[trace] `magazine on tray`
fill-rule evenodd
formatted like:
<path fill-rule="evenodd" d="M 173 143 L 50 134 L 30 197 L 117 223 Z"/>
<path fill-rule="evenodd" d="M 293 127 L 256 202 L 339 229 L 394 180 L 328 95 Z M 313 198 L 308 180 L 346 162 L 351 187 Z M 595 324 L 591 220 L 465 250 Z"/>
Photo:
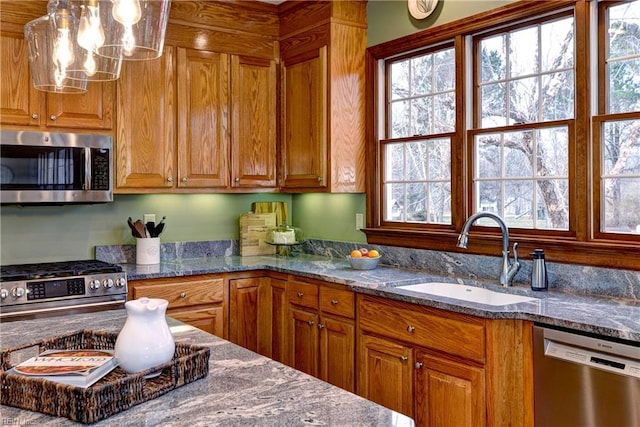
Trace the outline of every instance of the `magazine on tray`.
<path fill-rule="evenodd" d="M 17 365 L 7 372 L 37 378 L 41 378 L 70 385 L 82 387 L 89 387 L 115 368 L 117 363 L 112 350 L 77 349 L 79 350 L 48 350 Z"/>

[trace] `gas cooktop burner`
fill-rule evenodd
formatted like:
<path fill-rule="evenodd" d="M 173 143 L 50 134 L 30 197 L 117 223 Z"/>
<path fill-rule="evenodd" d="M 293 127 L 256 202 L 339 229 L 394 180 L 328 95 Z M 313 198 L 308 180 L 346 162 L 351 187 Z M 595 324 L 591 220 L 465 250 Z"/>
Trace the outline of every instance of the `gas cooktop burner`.
<path fill-rule="evenodd" d="M 114 273 L 121 272 L 123 268 L 118 265 L 96 260 L 83 260 L 79 261 L 72 261 L 8 265 L 0 267 L 0 282 L 4 282 L 24 280 L 30 280 L 63 277 L 89 275 L 93 274 Z"/>

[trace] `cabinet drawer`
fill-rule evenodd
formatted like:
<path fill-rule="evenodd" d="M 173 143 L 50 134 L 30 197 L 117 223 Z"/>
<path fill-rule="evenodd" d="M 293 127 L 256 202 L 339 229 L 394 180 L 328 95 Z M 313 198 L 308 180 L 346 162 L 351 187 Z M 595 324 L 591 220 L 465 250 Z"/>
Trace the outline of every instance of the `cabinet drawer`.
<path fill-rule="evenodd" d="M 322 286 L 319 291 L 320 295 L 319 301 L 320 309 L 323 313 L 328 313 L 351 318 L 355 318 L 355 297 L 353 292 L 345 289 L 339 289 Z"/>
<path fill-rule="evenodd" d="M 391 300 L 378 299 L 364 297 L 358 301 L 359 328 L 384 336 L 481 362 L 485 361 L 485 329 L 483 320 L 475 317 L 412 305 Z"/>
<path fill-rule="evenodd" d="M 223 289 L 224 283 L 222 278 L 208 279 L 189 281 L 176 281 L 175 283 L 147 284 L 133 285 L 133 298 L 136 299 L 141 297 L 160 298 L 169 301 L 169 308 L 183 307 L 201 304 L 223 303 Z"/>
<path fill-rule="evenodd" d="M 291 304 L 317 309 L 318 307 L 318 285 L 296 281 L 289 281 L 287 295 L 288 293 L 288 299 Z"/>

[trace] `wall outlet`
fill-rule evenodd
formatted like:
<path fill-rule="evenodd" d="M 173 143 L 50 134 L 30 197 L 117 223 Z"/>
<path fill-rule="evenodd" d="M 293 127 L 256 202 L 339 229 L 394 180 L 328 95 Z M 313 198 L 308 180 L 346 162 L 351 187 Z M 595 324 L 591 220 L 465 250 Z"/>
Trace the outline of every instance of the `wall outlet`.
<path fill-rule="evenodd" d="M 364 215 L 361 213 L 356 213 L 356 230 L 361 230 L 364 226 Z"/>
<path fill-rule="evenodd" d="M 143 217 L 143 222 L 145 225 L 149 222 L 151 222 L 155 223 L 156 219 L 156 215 L 154 214 L 144 214 Z"/>

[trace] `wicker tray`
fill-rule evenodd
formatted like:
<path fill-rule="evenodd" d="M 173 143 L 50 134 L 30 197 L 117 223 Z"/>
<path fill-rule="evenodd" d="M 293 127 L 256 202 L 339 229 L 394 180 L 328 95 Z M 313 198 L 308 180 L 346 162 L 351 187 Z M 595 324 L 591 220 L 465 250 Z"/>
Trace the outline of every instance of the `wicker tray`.
<path fill-rule="evenodd" d="M 49 338 L 38 342 L 2 350 L 0 354 L 0 403 L 6 405 L 66 418 L 86 424 L 93 423 L 144 402 L 153 399 L 181 386 L 207 376 L 209 367 L 210 348 L 177 343 L 173 359 L 166 363 L 136 374 L 127 374 L 118 367 L 90 387 L 84 388 L 62 384 L 44 379 L 27 377 L 5 372 L 12 367 L 12 353 L 38 346 L 40 352 L 50 349 L 113 349 L 118 334 L 100 331 L 81 330 L 70 334 Z M 147 380 L 144 376 L 163 370 L 159 376 Z"/>

